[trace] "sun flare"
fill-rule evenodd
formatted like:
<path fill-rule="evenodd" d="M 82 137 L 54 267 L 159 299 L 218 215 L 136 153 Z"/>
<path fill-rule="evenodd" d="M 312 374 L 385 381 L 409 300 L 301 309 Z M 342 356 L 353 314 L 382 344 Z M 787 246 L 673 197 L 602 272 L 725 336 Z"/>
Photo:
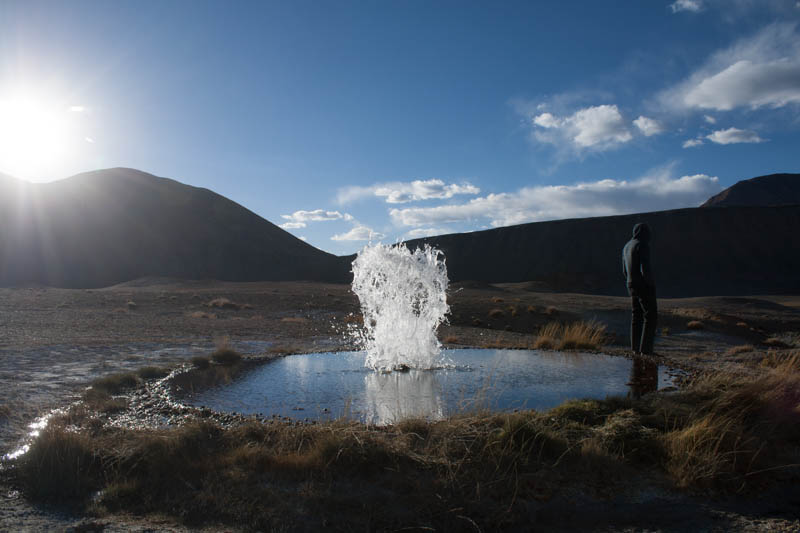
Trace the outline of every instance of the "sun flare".
<path fill-rule="evenodd" d="M 25 179 L 47 179 L 48 175 L 64 163 L 69 154 L 71 137 L 69 115 L 75 114 L 74 107 L 69 107 L 41 97 L 30 91 L 18 91 L 0 94 L 0 171 Z"/>

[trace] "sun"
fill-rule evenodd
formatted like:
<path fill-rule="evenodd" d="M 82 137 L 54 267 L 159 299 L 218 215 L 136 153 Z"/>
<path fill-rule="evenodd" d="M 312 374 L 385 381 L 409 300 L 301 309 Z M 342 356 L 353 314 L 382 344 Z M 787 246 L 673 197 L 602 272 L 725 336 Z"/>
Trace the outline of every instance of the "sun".
<path fill-rule="evenodd" d="M 31 91 L 18 90 L 13 92 L 0 93 L 0 171 L 20 178 L 32 180 L 47 179 L 47 175 L 65 161 L 69 151 L 69 121 L 70 109 L 54 101 L 43 98 Z"/>

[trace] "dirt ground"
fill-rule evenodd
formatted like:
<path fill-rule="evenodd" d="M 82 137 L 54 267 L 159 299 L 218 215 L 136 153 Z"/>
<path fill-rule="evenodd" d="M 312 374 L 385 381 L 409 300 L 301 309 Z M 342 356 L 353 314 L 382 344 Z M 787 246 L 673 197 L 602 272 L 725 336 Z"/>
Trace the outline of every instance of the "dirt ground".
<path fill-rule="evenodd" d="M 344 334 L 348 324 L 358 321 L 358 301 L 346 285 L 307 283 L 252 283 L 184 282 L 149 279 L 97 290 L 70 290 L 32 287 L 0 290 L 0 455 L 14 450 L 35 418 L 73 399 L 90 380 L 103 375 L 150 365 L 173 365 L 212 351 L 216 339 L 227 338 L 236 350 L 250 355 L 277 349 L 295 352 L 330 351 L 352 348 L 351 342 Z M 745 372 L 769 354 L 769 350 L 800 346 L 800 296 L 756 296 L 752 297 L 717 297 L 659 300 L 659 323 L 656 350 L 667 365 L 687 369 L 729 368 Z M 604 351 L 625 356 L 630 312 L 628 298 L 535 292 L 529 284 L 464 284 L 451 285 L 448 300 L 451 307 L 450 323 L 440 328 L 439 337 L 450 346 L 511 346 L 523 344 L 541 326 L 553 321 L 595 320 L 606 325 L 611 342 Z M 607 521 L 588 528 L 603 531 L 674 531 L 693 530 L 800 531 L 800 495 L 767 496 L 757 501 L 707 501 L 686 495 L 642 495 L 639 501 L 614 503 L 605 510 Z M 183 531 L 167 520 L 115 517 L 97 522 L 59 510 L 30 505 L 0 477 L 0 531 L 44 530 Z M 641 527 L 615 527 L 620 515 L 642 514 Z M 554 502 L 551 512 L 569 513 L 570 502 Z"/>

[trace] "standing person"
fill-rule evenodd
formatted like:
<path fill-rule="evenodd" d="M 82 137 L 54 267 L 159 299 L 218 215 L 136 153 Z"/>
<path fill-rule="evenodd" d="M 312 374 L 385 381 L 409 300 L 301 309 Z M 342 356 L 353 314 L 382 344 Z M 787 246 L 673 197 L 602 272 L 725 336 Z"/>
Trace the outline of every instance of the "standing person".
<path fill-rule="evenodd" d="M 652 354 L 657 320 L 657 307 L 655 285 L 650 262 L 650 230 L 648 224 L 640 223 L 633 226 L 633 238 L 624 245 L 622 253 L 623 272 L 626 277 L 628 291 L 632 301 L 631 346 L 634 354 Z"/>

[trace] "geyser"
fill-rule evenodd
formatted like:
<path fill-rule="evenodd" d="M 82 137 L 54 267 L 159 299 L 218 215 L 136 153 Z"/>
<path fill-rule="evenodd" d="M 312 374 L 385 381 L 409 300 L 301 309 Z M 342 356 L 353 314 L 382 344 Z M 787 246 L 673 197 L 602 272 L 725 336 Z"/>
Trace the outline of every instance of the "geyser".
<path fill-rule="evenodd" d="M 363 328 L 355 333 L 366 354 L 365 366 L 380 371 L 389 371 L 409 368 L 430 369 L 442 366 L 445 362 L 441 354 L 441 346 L 436 336 L 436 329 L 444 321 L 449 309 L 446 299 L 448 280 L 445 260 L 441 252 L 428 246 L 411 251 L 403 243 L 393 246 L 378 244 L 367 246 L 361 250 L 352 264 L 353 279 L 352 290 L 359 297 L 363 318 Z"/>

